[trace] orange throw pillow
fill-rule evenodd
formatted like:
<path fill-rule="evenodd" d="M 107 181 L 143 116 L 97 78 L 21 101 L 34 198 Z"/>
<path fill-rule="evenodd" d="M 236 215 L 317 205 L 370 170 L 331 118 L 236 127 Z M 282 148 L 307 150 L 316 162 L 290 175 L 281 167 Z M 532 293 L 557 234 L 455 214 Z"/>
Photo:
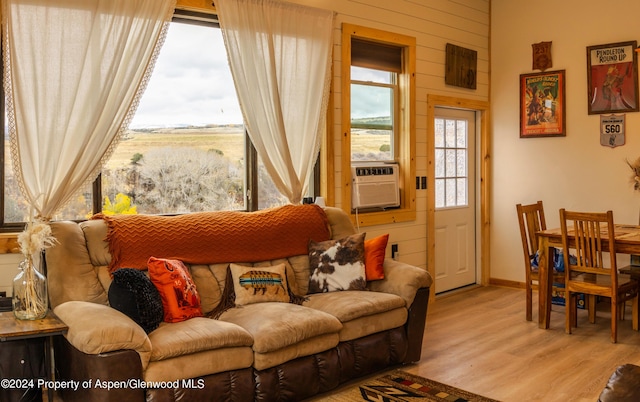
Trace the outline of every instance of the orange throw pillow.
<path fill-rule="evenodd" d="M 387 234 L 364 241 L 365 263 L 365 272 L 367 281 L 384 279 L 384 273 L 383 264 L 389 235 Z"/>
<path fill-rule="evenodd" d="M 166 259 L 151 257 L 148 261 L 148 268 L 150 279 L 159 291 L 162 301 L 164 312 L 164 321 L 172 323 L 183 321 L 195 317 L 199 317 L 203 315 L 200 302 L 200 298 L 197 292 L 195 284 L 192 279 L 187 268 L 182 261 L 178 260 Z"/>

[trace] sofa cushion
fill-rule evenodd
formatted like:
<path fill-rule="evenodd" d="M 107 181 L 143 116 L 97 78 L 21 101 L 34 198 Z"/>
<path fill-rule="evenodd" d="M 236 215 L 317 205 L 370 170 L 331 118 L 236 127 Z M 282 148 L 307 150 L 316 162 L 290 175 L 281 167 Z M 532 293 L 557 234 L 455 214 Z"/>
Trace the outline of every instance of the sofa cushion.
<path fill-rule="evenodd" d="M 281 365 L 281 364 L 293 361 L 299 358 L 310 356 L 317 356 L 318 353 L 326 352 L 334 349 L 339 343 L 339 333 L 326 333 L 277 350 L 263 353 L 254 352 L 254 358 L 253 367 L 260 371 Z"/>
<path fill-rule="evenodd" d="M 356 233 L 356 230 L 351 220 L 350 215 L 340 208 L 334 207 L 325 207 L 324 210 L 328 218 L 330 226 L 331 232 L 331 239 L 338 239 L 343 238 Z"/>
<path fill-rule="evenodd" d="M 326 293 L 309 295 L 303 306 L 330 314 L 340 320 L 343 326 L 340 332 L 340 341 L 344 341 L 354 339 L 400 326 L 406 322 L 407 312 L 404 299 L 396 295 L 385 293 L 366 291 L 346 291 L 334 293 Z"/>
<path fill-rule="evenodd" d="M 174 381 L 180 379 L 195 378 L 221 372 L 251 367 L 253 362 L 252 337 L 247 331 L 240 327 L 231 323 L 199 317 L 176 323 L 169 323 L 163 322 L 160 327 L 149 335 L 152 351 L 149 364 L 144 374 L 145 381 Z"/>
<path fill-rule="evenodd" d="M 192 265 L 190 268 L 191 275 L 199 294 L 201 303 L 201 307 L 203 314 L 206 314 L 217 306 L 220 302 L 222 293 L 218 279 L 216 278 L 210 265 Z M 224 268 L 226 271 L 226 264 Z"/>
<path fill-rule="evenodd" d="M 230 267 L 235 295 L 235 305 L 244 305 L 265 302 L 283 302 L 287 303 L 290 301 L 285 264 L 280 264 L 268 267 L 251 267 L 234 264 L 230 264 Z"/>
<path fill-rule="evenodd" d="M 309 245 L 309 261 L 311 272 L 309 283 L 309 293 L 315 293 L 345 290 L 364 290 L 366 285 L 364 258 L 364 244 L 365 232 L 348 236 L 342 239 L 317 242 L 310 240 Z"/>
<path fill-rule="evenodd" d="M 220 320 L 230 322 L 240 326 L 248 331 L 253 338 L 253 351 L 258 355 L 267 355 L 271 353 L 293 348 L 298 357 L 323 351 L 338 344 L 338 332 L 342 329 L 342 325 L 336 317 L 321 311 L 289 303 L 256 303 L 230 309 L 220 316 Z M 270 363 L 280 364 L 276 359 L 269 359 Z M 299 350 L 295 351 L 296 345 L 300 346 Z M 289 354 L 287 358 L 292 358 Z"/>
<path fill-rule="evenodd" d="M 365 261 L 365 272 L 367 281 L 384 279 L 384 270 L 383 265 L 385 257 L 389 234 L 384 234 L 371 239 L 367 239 L 364 243 Z"/>
<path fill-rule="evenodd" d="M 139 325 L 148 333 L 157 328 L 163 320 L 164 314 L 161 297 L 157 289 L 144 272 L 136 269 L 122 268 L 117 270 L 113 274 L 113 280 L 108 290 L 108 294 L 110 306 L 120 311 L 128 316 Z"/>
<path fill-rule="evenodd" d="M 327 313 L 335 317 L 343 323 L 365 316 L 373 315 L 405 306 L 405 301 L 400 297 L 393 294 L 369 291 L 345 291 L 338 294 L 334 293 L 308 295 L 308 300 L 303 303 L 303 307 L 307 307 Z"/>
<path fill-rule="evenodd" d="M 161 296 L 164 310 L 164 321 L 169 322 L 177 322 L 186 320 L 195 317 L 203 316 L 200 304 L 200 299 L 195 285 L 185 265 L 179 260 L 155 258 L 151 257 L 148 262 L 148 267 L 150 278 L 153 283 L 157 288 Z"/>
<path fill-rule="evenodd" d="M 150 358 L 152 346 L 148 336 L 140 326 L 135 325 L 131 319 L 122 313 L 106 305 L 83 301 L 69 301 L 56 306 L 53 313 L 69 327 L 68 332 L 64 335 L 68 342 L 81 352 L 91 355 L 97 355 L 110 352 L 129 349 L 134 350 L 139 354 L 143 370 L 147 365 Z"/>
<path fill-rule="evenodd" d="M 174 357 L 196 353 L 209 350 L 244 346 L 251 347 L 253 343 L 253 338 L 245 329 L 229 322 L 214 320 L 202 317 L 197 317 L 192 319 L 175 323 L 163 322 L 156 330 L 149 334 L 152 347 L 150 361 L 155 361 L 167 359 Z"/>
<path fill-rule="evenodd" d="M 144 380 L 148 382 L 157 382 L 161 381 L 172 382 L 176 380 L 189 379 L 196 379 L 195 387 L 198 386 L 198 377 L 252 367 L 253 359 L 253 350 L 249 347 L 231 347 L 204 351 L 192 354 L 184 355 L 158 361 L 150 362 L 143 374 Z M 191 399 L 180 399 L 183 400 L 193 400 Z"/>

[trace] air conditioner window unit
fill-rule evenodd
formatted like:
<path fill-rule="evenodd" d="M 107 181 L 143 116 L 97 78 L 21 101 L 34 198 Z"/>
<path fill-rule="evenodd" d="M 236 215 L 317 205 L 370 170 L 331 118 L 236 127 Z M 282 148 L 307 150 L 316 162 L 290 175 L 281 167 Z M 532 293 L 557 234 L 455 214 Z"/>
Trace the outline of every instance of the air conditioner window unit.
<path fill-rule="evenodd" d="M 390 163 L 373 162 L 369 163 L 355 163 L 351 166 L 352 182 L 352 209 L 381 208 L 398 207 L 400 204 L 400 198 L 398 182 L 399 178 L 399 167 L 397 163 Z"/>

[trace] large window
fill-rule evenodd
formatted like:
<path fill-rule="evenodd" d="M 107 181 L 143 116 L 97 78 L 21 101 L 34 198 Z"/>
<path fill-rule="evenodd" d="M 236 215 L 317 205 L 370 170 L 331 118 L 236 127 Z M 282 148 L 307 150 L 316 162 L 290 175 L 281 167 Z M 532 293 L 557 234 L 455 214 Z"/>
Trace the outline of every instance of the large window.
<path fill-rule="evenodd" d="M 250 210 L 284 204 L 288 201 L 279 193 L 255 156 L 243 126 L 243 120 L 229 69 L 221 32 L 212 15 L 188 15 L 178 12 L 175 20 L 171 24 L 151 77 L 127 132 L 95 183 L 91 184 L 53 219 L 83 219 L 104 209 L 111 211 L 129 213 L 170 214 L 211 210 Z M 21 196 L 11 167 L 8 132 L 5 126 L 4 183 L 2 229 L 7 230 L 21 229 L 28 218 L 28 206 Z"/>
<path fill-rule="evenodd" d="M 351 165 L 364 161 L 397 162 L 400 170 L 399 182 L 400 196 L 400 207 L 392 210 L 361 213 L 357 217 L 359 225 L 372 225 L 411 220 L 415 218 L 415 38 L 365 27 L 343 24 L 342 45 L 342 138 L 342 155 L 351 155 L 342 159 L 341 209 L 352 213 L 352 187 Z"/>

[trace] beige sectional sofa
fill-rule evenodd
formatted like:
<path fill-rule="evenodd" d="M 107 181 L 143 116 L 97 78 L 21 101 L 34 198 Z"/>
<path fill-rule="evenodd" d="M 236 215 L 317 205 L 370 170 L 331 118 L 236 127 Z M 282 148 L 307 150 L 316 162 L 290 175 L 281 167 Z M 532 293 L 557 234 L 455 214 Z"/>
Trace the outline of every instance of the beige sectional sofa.
<path fill-rule="evenodd" d="M 164 322 L 148 333 L 128 316 L 109 306 L 109 289 L 112 279 L 109 269 L 113 259 L 108 239 L 108 223 L 101 218 L 78 223 L 65 221 L 52 223 L 52 230 L 59 243 L 47 251 L 46 258 L 51 307 L 56 315 L 70 327 L 68 333 L 55 342 L 55 357 L 58 380 L 77 380 L 78 390 L 63 390 L 64 401 L 170 401 L 185 400 L 258 401 L 299 400 L 328 391 L 351 379 L 393 366 L 420 360 L 431 278 L 425 270 L 386 258 L 384 264 L 384 279 L 366 282 L 366 290 L 350 290 L 308 294 L 310 272 L 309 255 L 305 253 L 261 261 L 250 259 L 252 244 L 247 245 L 247 258 L 240 257 L 236 261 L 186 264 L 199 294 L 203 316 L 172 323 Z M 263 302 L 219 309 L 228 290 L 229 266 L 232 262 L 257 268 L 285 264 L 291 292 L 300 296 L 301 303 Z M 339 209 L 289 205 L 287 208 L 317 208 L 326 220 L 330 239 L 340 239 L 356 233 L 348 215 Z M 234 228 L 234 236 L 267 232 L 270 224 L 264 220 L 264 214 L 240 213 L 260 221 L 260 225 L 249 225 L 244 229 Z M 203 215 L 204 219 L 225 219 L 222 214 L 215 212 Z M 217 310 L 216 319 L 206 316 Z M 170 237 L 157 242 L 171 241 Z"/>

